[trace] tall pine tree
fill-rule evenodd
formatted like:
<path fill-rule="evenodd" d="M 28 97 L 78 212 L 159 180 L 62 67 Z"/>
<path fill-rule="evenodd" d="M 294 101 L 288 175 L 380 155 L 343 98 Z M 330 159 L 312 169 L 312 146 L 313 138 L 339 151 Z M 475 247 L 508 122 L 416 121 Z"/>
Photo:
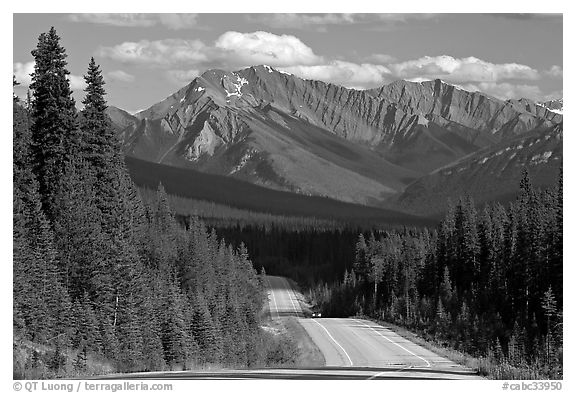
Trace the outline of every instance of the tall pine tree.
<path fill-rule="evenodd" d="M 44 209 L 49 219 L 53 219 L 53 211 L 55 200 L 66 164 L 67 159 L 79 151 L 79 134 L 77 128 L 76 110 L 71 88 L 69 83 L 65 49 L 60 45 L 60 39 L 53 26 L 48 33 L 42 33 L 39 37 L 37 48 L 31 52 L 35 60 L 35 67 L 30 87 L 33 92 L 32 117 L 32 133 L 35 169 L 39 183 L 39 189 Z"/>

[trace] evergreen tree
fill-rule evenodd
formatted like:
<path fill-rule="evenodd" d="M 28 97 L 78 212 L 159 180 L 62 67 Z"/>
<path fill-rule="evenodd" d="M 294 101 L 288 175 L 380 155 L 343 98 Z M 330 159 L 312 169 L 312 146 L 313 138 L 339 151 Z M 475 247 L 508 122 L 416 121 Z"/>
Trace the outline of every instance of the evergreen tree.
<path fill-rule="evenodd" d="M 32 133 L 35 169 L 39 183 L 39 189 L 44 209 L 49 219 L 53 218 L 55 200 L 68 158 L 79 153 L 79 134 L 77 130 L 76 110 L 68 78 L 69 72 L 66 68 L 66 55 L 65 50 L 60 44 L 60 39 L 53 26 L 48 33 L 42 33 L 39 37 L 37 48 L 31 51 L 36 63 L 30 87 L 33 93 L 32 118 Z"/>
<path fill-rule="evenodd" d="M 88 293 L 89 298 L 101 304 L 110 304 L 113 300 L 112 270 L 114 262 L 110 257 L 110 242 L 100 225 L 100 212 L 95 205 L 94 196 L 95 180 L 92 173 L 84 162 L 73 161 L 67 165 L 63 178 L 63 185 L 58 194 L 57 204 L 54 210 L 56 212 L 54 226 L 58 241 L 59 258 L 67 289 L 73 299 L 81 297 L 84 293 Z"/>
<path fill-rule="evenodd" d="M 368 247 L 366 243 L 364 235 L 360 234 L 357 241 L 356 246 L 356 252 L 354 264 L 354 270 L 359 280 L 366 280 L 369 269 L 368 262 Z"/>
<path fill-rule="evenodd" d="M 164 347 L 164 351 L 166 362 L 172 367 L 179 365 L 185 367 L 194 356 L 194 352 L 197 352 L 195 338 L 190 336 L 186 324 L 186 299 L 180 290 L 176 282 L 173 281 L 169 284 L 167 302 L 165 305 L 165 317 L 162 328 L 162 340 Z"/>
<path fill-rule="evenodd" d="M 131 293 L 124 297 L 120 304 L 118 313 L 117 334 L 120 345 L 119 348 L 118 359 L 120 370 L 125 371 L 140 371 L 144 369 L 143 360 L 143 338 L 142 325 L 135 297 Z"/>
<path fill-rule="evenodd" d="M 14 194 L 26 200 L 34 193 L 37 193 L 38 186 L 37 181 L 31 169 L 33 163 L 31 153 L 32 137 L 30 129 L 30 120 L 28 112 L 18 103 L 14 101 L 13 106 L 13 180 Z"/>
<path fill-rule="evenodd" d="M 208 308 L 208 305 L 202 293 L 197 292 L 194 301 L 194 310 L 193 329 L 194 339 L 198 344 L 201 357 L 206 363 L 220 363 L 222 354 L 219 344 L 221 337 L 219 337 L 219 327 L 213 318 Z"/>
<path fill-rule="evenodd" d="M 95 62 L 94 58 L 91 58 L 87 73 L 84 77 L 86 84 L 85 92 L 86 94 L 83 101 L 84 107 L 81 111 L 80 125 L 80 129 L 82 133 L 82 150 L 84 158 L 98 171 L 97 177 L 101 178 L 107 173 L 104 169 L 108 167 L 120 150 L 118 141 L 115 135 L 109 118 L 106 112 L 107 104 L 104 97 L 106 94 L 104 87 L 105 83 L 100 68 Z"/>

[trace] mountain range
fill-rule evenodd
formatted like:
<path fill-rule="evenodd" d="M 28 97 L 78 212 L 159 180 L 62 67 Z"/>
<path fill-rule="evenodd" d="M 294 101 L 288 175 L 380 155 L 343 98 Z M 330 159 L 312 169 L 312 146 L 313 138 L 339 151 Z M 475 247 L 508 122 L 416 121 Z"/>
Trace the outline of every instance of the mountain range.
<path fill-rule="evenodd" d="M 471 92 L 438 80 L 423 82 L 397 81 L 377 89 L 357 90 L 313 80 L 303 79 L 262 64 L 234 72 L 209 70 L 164 100 L 134 115 L 115 107 L 109 107 L 108 112 L 122 140 L 125 152 L 129 156 L 163 165 L 227 176 L 268 188 L 313 196 L 321 196 L 359 204 L 392 208 L 425 215 L 443 210 L 446 199 L 464 192 L 485 201 L 513 193 L 522 167 L 527 167 L 537 175 L 539 185 L 548 186 L 556 180 L 552 174 L 562 162 L 562 100 L 538 103 L 525 99 L 503 101 L 479 92 Z"/>

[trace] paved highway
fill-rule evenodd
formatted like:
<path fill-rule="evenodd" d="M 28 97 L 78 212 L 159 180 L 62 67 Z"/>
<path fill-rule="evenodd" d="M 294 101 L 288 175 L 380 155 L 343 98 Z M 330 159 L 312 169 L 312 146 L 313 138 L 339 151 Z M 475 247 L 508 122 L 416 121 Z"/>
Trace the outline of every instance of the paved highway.
<path fill-rule="evenodd" d="M 271 276 L 267 276 L 268 286 L 268 296 L 270 315 L 274 318 L 291 316 L 298 317 L 305 317 L 299 301 L 303 299 L 303 296 L 295 291 L 293 289 L 287 280 L 283 277 Z"/>
<path fill-rule="evenodd" d="M 474 378 L 470 371 L 455 363 L 432 352 L 400 336 L 389 329 L 367 320 L 348 318 L 305 318 L 300 301 L 304 298 L 293 289 L 285 278 L 280 277 L 268 276 L 269 290 L 269 307 L 272 318 L 280 318 L 290 316 L 298 317 L 298 321 L 304 328 L 325 357 L 327 367 L 368 368 L 382 369 L 382 376 L 393 373 L 405 375 L 433 376 L 447 378 Z M 371 376 L 378 377 L 378 372 Z"/>

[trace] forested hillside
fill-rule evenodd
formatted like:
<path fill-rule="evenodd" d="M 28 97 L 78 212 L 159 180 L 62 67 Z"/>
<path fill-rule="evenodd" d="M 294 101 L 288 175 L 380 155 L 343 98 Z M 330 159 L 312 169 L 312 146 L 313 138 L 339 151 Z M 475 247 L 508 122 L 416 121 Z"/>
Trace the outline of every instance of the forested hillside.
<path fill-rule="evenodd" d="M 99 373 L 191 368 L 212 365 L 244 367 L 268 364 L 276 343 L 259 328 L 264 297 L 263 284 L 253 267 L 244 247 L 233 248 L 208 231 L 200 220 L 191 219 L 186 230 L 175 222 L 165 191 L 161 186 L 152 202 L 144 204 L 125 167 L 119 144 L 105 112 L 106 104 L 102 71 L 92 58 L 85 77 L 86 86 L 82 110 L 78 114 L 67 77 L 66 54 L 53 27 L 49 32 L 40 35 L 37 48 L 31 52 L 35 60 L 30 102 L 25 105 L 15 97 L 13 104 L 13 180 L 13 287 L 14 377 L 35 379 Z"/>
<path fill-rule="evenodd" d="M 539 191 L 533 188 L 525 170 L 518 199 L 507 207 L 497 204 L 489 204 L 481 211 L 477 211 L 471 198 L 464 198 L 450 208 L 437 230 L 388 231 L 358 236 L 354 266 L 336 283 L 319 284 L 310 290 L 309 296 L 321 306 L 323 314 L 330 316 L 366 315 L 405 326 L 443 344 L 484 359 L 485 371 L 499 379 L 539 379 L 562 378 L 563 328 L 562 318 L 563 302 L 563 195 L 561 172 L 556 190 Z"/>

